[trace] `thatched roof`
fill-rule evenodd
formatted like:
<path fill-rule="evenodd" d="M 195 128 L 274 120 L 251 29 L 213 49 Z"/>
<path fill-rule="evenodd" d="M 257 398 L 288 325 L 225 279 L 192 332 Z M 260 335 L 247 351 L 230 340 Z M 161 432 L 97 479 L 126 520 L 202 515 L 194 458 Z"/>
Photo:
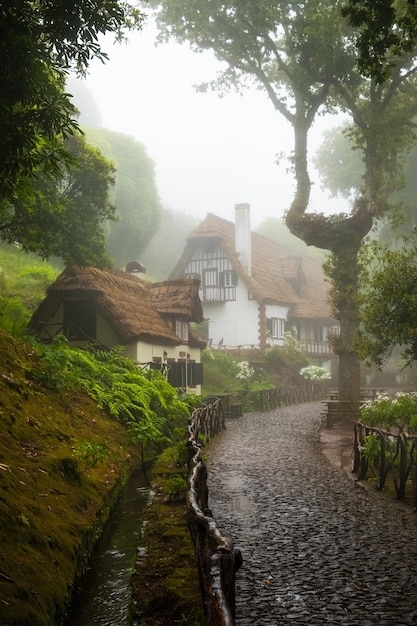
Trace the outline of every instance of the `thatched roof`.
<path fill-rule="evenodd" d="M 256 233 L 251 232 L 252 258 L 251 276 L 249 276 L 240 262 L 235 250 L 235 225 L 229 221 L 210 213 L 188 237 L 185 250 L 170 277 L 177 278 L 183 275 L 186 267 L 196 249 L 204 239 L 213 239 L 219 242 L 235 270 L 248 287 L 251 297 L 261 302 L 289 305 L 291 317 L 331 319 L 332 315 L 328 301 L 328 285 L 325 281 L 324 273 L 320 262 L 297 254 L 272 240 Z"/>
<path fill-rule="evenodd" d="M 159 313 L 179 316 L 183 316 L 195 322 L 199 323 L 203 321 L 203 312 L 199 295 L 199 280 L 183 278 L 174 280 L 149 284 L 150 293 L 154 306 Z"/>
<path fill-rule="evenodd" d="M 184 280 L 175 282 L 172 288 L 174 294 L 173 307 L 169 310 L 169 299 L 170 287 L 169 282 L 156 284 L 155 290 L 152 284 L 128 273 L 115 269 L 102 270 L 92 267 L 81 268 L 76 266 L 69 266 L 48 289 L 46 297 L 32 317 L 31 326 L 35 330 L 40 322 L 49 320 L 54 314 L 65 298 L 75 298 L 92 299 L 97 309 L 109 323 L 119 337 L 122 344 L 128 344 L 140 340 L 155 343 L 179 344 L 179 340 L 164 317 L 167 314 L 180 315 L 191 321 L 202 321 L 201 306 L 198 295 L 197 281 Z"/>

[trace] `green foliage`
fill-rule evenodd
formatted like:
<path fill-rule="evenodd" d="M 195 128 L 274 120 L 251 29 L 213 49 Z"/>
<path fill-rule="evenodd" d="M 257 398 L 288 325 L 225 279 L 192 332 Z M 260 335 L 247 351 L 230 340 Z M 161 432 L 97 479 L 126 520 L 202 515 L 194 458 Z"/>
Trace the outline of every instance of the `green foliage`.
<path fill-rule="evenodd" d="M 371 434 L 364 437 L 361 444 L 361 454 L 366 458 L 372 463 L 373 463 L 379 458 L 381 449 L 380 445 L 380 441 L 378 436 L 374 434 Z"/>
<path fill-rule="evenodd" d="M 40 360 L 40 365 L 33 368 L 31 374 L 33 380 L 37 383 L 48 389 L 60 390 L 66 388 L 72 380 L 70 373 L 73 360 L 73 352 L 68 346 L 66 338 L 61 335 L 57 335 L 50 344 L 35 344 Z"/>
<path fill-rule="evenodd" d="M 171 441 L 169 437 L 164 434 L 164 430 L 168 419 L 165 417 L 154 415 L 155 416 L 148 415 L 139 421 L 135 420 L 129 423 L 131 436 L 133 441 L 140 442 L 144 445 L 150 442 L 153 443 L 168 443 Z"/>
<path fill-rule="evenodd" d="M 180 420 L 184 425 L 189 412 L 188 404 L 179 398 L 176 390 L 168 384 L 160 372 L 155 371 L 143 372 L 134 365 L 131 360 L 121 355 L 118 350 L 89 352 L 78 350 L 72 350 L 73 360 L 72 375 L 77 381 L 79 385 L 83 386 L 100 407 L 105 409 L 114 417 L 133 427 L 134 422 L 138 425 L 136 435 L 143 428 L 143 439 L 151 439 L 151 434 L 147 438 L 146 429 L 151 433 L 153 427 L 155 434 L 160 431 L 161 436 L 169 436 L 171 430 Z"/>
<path fill-rule="evenodd" d="M 59 272 L 59 268 L 45 262 L 34 255 L 24 253 L 17 245 L 0 244 L 0 327 L 9 332 L 14 336 L 21 336 L 26 334 L 28 321 L 36 308 L 44 297 L 47 286 L 53 282 Z"/>
<path fill-rule="evenodd" d="M 45 388 L 68 391 L 83 387 L 99 408 L 103 409 L 111 416 L 126 425 L 132 442 L 140 444 L 143 471 L 147 479 L 145 462 L 156 452 L 160 452 L 168 443 L 184 442 L 187 430 L 187 420 L 196 401 L 185 397 L 180 398 L 176 390 L 169 385 L 161 373 L 153 370 L 146 372 L 139 370 L 131 360 L 121 355 L 120 350 L 88 352 L 69 348 L 67 341 L 63 336 L 58 336 L 49 344 L 36 347 L 41 361 L 40 365 L 33 368 L 31 377 Z M 78 458 L 83 464 L 82 473 L 91 468 L 103 451 L 101 446 L 87 442 L 77 449 Z"/>
<path fill-rule="evenodd" d="M 362 263 L 363 269 L 361 281 L 362 287 L 361 319 L 362 325 L 359 342 L 360 356 L 369 363 L 373 363 L 380 367 L 389 356 L 395 346 L 399 346 L 406 364 L 410 365 L 417 359 L 417 335 L 415 325 L 417 313 L 417 283 L 416 236 L 414 232 L 409 239 L 404 241 L 404 247 L 396 250 L 371 244 L 365 249 Z"/>
<path fill-rule="evenodd" d="M 101 128 L 87 130 L 87 139 L 103 153 L 114 165 L 116 169 L 114 192 L 112 199 L 117 209 L 118 220 L 108 224 L 108 231 L 106 241 L 106 246 L 108 253 L 115 261 L 118 266 L 125 266 L 128 261 L 139 260 L 143 262 L 142 253 L 158 229 L 161 215 L 161 206 L 155 179 L 154 164 L 146 152 L 145 147 L 128 135 Z M 166 241 L 173 236 L 172 231 L 162 245 L 165 249 Z M 160 247 L 158 251 L 159 257 L 163 256 Z"/>
<path fill-rule="evenodd" d="M 175 475 L 165 480 L 163 487 L 163 492 L 167 495 L 172 499 L 176 498 L 177 499 L 184 498 L 188 488 L 187 478 L 183 475 Z"/>
<path fill-rule="evenodd" d="M 417 7 L 415 2 L 392 2 L 392 0 L 363 0 L 359 2 L 355 0 L 346 0 L 342 8 L 342 13 L 357 30 L 356 37 L 356 43 L 358 51 L 358 66 L 364 75 L 375 78 L 377 82 L 382 83 L 388 78 L 399 58 L 415 55 L 417 36 Z"/>
<path fill-rule="evenodd" d="M 100 3 L 100 11 L 94 0 L 81 0 L 68 4 L 41 0 L 37 2 L 24 2 L 2 5 L 2 16 L 0 28 L 0 106 L 2 113 L 0 120 L 0 200 L 9 200 L 31 194 L 31 184 L 39 174 L 48 173 L 55 176 L 74 161 L 61 142 L 77 129 L 75 108 L 69 95 L 64 90 L 66 74 L 71 66 L 83 73 L 94 58 L 106 60 L 107 56 L 102 50 L 100 37 L 107 33 L 114 33 L 119 40 L 127 29 L 140 28 L 142 16 L 134 6 L 114 0 L 106 0 Z"/>
<path fill-rule="evenodd" d="M 113 166 L 103 158 L 97 150 L 87 145 L 82 134 L 75 134 L 65 140 L 63 144 L 68 153 L 74 158 L 75 164 L 55 177 L 39 174 L 32 184 L 32 192 L 30 196 L 20 196 L 15 198 L 8 204 L 7 211 L 0 215 L 0 237 L 9 243 L 17 241 L 25 251 L 33 251 L 45 259 L 53 256 L 62 258 L 66 264 L 91 265 L 101 266 L 110 264 L 105 252 L 105 240 L 103 225 L 106 221 L 115 219 L 115 208 L 109 201 L 109 188 L 113 183 Z"/>
<path fill-rule="evenodd" d="M 366 425 L 390 429 L 395 428 L 401 432 L 406 430 L 410 432 L 416 431 L 417 421 L 417 392 L 406 393 L 398 392 L 393 399 L 385 395 L 381 395 L 373 401 L 370 401 L 361 407 L 361 419 Z"/>
<path fill-rule="evenodd" d="M 322 186 L 330 191 L 333 197 L 339 196 L 348 198 L 352 198 L 357 194 L 360 189 L 364 173 L 364 164 L 359 150 L 355 150 L 352 142 L 348 135 L 348 126 L 340 126 L 323 132 L 323 140 L 317 151 L 314 159 L 314 163 L 320 174 Z"/>
<path fill-rule="evenodd" d="M 301 347 L 297 339 L 297 330 L 293 327 L 285 332 L 283 346 L 275 346 L 267 350 L 264 357 L 266 363 L 268 367 L 283 377 L 296 377 L 301 369 L 309 364 L 309 360 L 306 354 Z"/>
<path fill-rule="evenodd" d="M 97 464 L 105 461 L 109 454 L 109 448 L 104 444 L 99 442 L 83 441 L 74 446 L 74 456 L 77 460 L 79 465 L 79 474 L 81 475 L 85 473 L 90 469 L 94 468 Z"/>
<path fill-rule="evenodd" d="M 225 390 L 234 388 L 236 381 L 236 375 L 238 371 L 236 360 L 225 352 L 218 350 L 212 350 L 207 348 L 201 352 L 201 361 L 204 365 L 204 377 L 203 390 L 205 395 L 210 395 L 218 393 L 224 393 Z"/>

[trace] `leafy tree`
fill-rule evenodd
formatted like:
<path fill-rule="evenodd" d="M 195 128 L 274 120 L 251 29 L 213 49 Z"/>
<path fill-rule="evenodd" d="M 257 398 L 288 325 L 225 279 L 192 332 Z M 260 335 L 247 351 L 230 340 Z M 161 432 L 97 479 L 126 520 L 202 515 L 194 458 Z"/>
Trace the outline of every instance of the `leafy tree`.
<path fill-rule="evenodd" d="M 417 239 L 415 232 L 413 237 L 404 242 L 403 248 L 395 250 L 373 244 L 367 248 L 364 260 L 364 271 L 362 279 L 364 285 L 365 295 L 361 310 L 362 329 L 360 339 L 360 353 L 364 359 L 381 367 L 391 354 L 394 347 L 399 346 L 406 364 L 411 365 L 417 358 L 417 333 L 416 329 L 417 309 Z"/>
<path fill-rule="evenodd" d="M 364 168 L 361 151 L 357 150 L 349 136 L 349 130 L 347 126 L 341 126 L 330 130 L 324 133 L 324 139 L 315 156 L 314 163 L 319 172 L 324 188 L 329 189 L 333 196 L 352 198 L 360 192 Z M 408 234 L 417 222 L 417 180 L 415 174 L 417 166 L 417 148 L 415 145 L 409 153 L 404 155 L 404 170 L 396 190 L 389 195 L 390 209 L 379 222 L 376 232 L 378 239 L 382 244 L 389 243 L 395 248 L 398 244 L 398 236 Z"/>
<path fill-rule="evenodd" d="M 88 141 L 100 149 L 103 154 L 114 163 L 116 170 L 113 201 L 116 206 L 119 219 L 109 225 L 106 241 L 106 247 L 109 254 L 119 266 L 124 266 L 128 262 L 134 260 L 142 260 L 142 253 L 157 230 L 160 221 L 161 209 L 160 201 L 155 181 L 154 163 L 148 155 L 144 146 L 128 135 L 101 128 L 86 130 Z"/>
<path fill-rule="evenodd" d="M 362 180 L 364 173 L 364 164 L 362 158 L 362 154 L 359 150 L 355 150 L 353 142 L 349 137 L 349 126 L 345 125 L 330 129 L 323 133 L 323 140 L 316 153 L 313 160 L 315 166 L 319 172 L 321 181 L 322 188 L 329 190 L 333 197 L 354 198 L 361 188 Z"/>
<path fill-rule="evenodd" d="M 47 174 L 40 175 L 32 182 L 32 194 L 28 196 L 20 196 L 7 203 L 7 209 L 0 213 L 0 238 L 9 243 L 18 242 L 23 250 L 35 252 L 43 258 L 54 256 L 62 258 L 66 264 L 75 263 L 81 265 L 108 265 L 109 260 L 105 253 L 105 238 L 102 225 L 105 220 L 115 219 L 115 210 L 109 201 L 109 187 L 113 182 L 114 169 L 101 155 L 97 150 L 87 145 L 81 134 L 68 136 L 64 143 L 65 150 L 70 154 L 76 164 L 70 170 L 64 170 L 58 177 L 52 177 Z"/>
<path fill-rule="evenodd" d="M 380 83 L 387 79 L 399 56 L 409 53 L 414 53 L 417 41 L 417 5 L 414 1 L 394 0 L 347 0 L 342 8 L 342 14 L 347 17 L 351 24 L 358 28 L 357 45 L 359 52 L 358 66 L 363 74 L 374 78 Z"/>
<path fill-rule="evenodd" d="M 196 51 L 211 49 L 225 65 L 214 84 L 219 89 L 242 88 L 250 81 L 264 88 L 276 110 L 292 124 L 294 133 L 293 164 L 297 188 L 286 221 L 290 230 L 308 244 L 331 251 L 331 259 L 327 267 L 333 283 L 332 291 L 334 314 L 340 321 L 341 333 L 334 346 L 340 357 L 339 388 L 340 400 L 360 400 L 360 368 L 354 342 L 359 323 L 357 298 L 359 269 L 358 254 L 363 239 L 372 227 L 373 220 L 388 210 L 388 195 L 398 180 L 399 157 L 411 147 L 414 138 L 410 132 L 410 124 L 415 108 L 414 68 L 409 60 L 397 59 L 388 80 L 381 85 L 375 80 L 364 80 L 356 68 L 355 34 L 340 14 L 341 2 L 312 0 L 307 3 L 259 1 L 199 2 L 190 3 L 185 0 L 154 1 L 162 38 L 173 36 L 181 42 L 187 40 Z M 365 165 L 365 171 L 360 194 L 353 204 L 350 214 L 329 216 L 308 213 L 311 186 L 308 159 L 308 134 L 316 115 L 327 110 L 343 110 L 351 116 L 352 122 L 350 133 L 355 145 L 362 153 Z"/>
<path fill-rule="evenodd" d="M 42 173 L 56 175 L 74 161 L 63 145 L 63 141 L 77 130 L 75 108 L 64 88 L 66 74 L 72 66 L 79 72 L 85 72 L 91 60 L 97 58 L 103 61 L 107 58 L 101 47 L 100 36 L 112 32 L 119 40 L 127 29 L 140 27 L 142 14 L 129 3 L 116 0 L 76 0 L 70 3 L 65 0 L 53 2 L 46 0 L 33 1 L 23 0 L 16 3 L 2 3 L 0 29 L 0 200 L 10 200 L 30 194 L 32 179 Z"/>

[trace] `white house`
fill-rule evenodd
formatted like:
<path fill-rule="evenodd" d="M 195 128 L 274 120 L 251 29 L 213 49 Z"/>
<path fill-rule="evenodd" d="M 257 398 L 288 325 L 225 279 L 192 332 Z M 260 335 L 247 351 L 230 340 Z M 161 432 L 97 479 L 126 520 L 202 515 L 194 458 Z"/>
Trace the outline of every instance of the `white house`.
<path fill-rule="evenodd" d="M 338 324 L 332 317 L 328 299 L 328 288 L 320 261 L 300 256 L 275 242 L 250 230 L 250 208 L 248 204 L 238 204 L 235 208 L 235 224 L 210 213 L 188 237 L 185 249 L 170 278 L 175 279 L 182 277 L 195 278 L 200 281 L 200 297 L 203 308 L 204 317 L 208 322 L 208 341 L 212 346 L 245 347 L 254 346 L 262 348 L 271 345 L 282 345 L 285 331 L 292 326 L 296 327 L 299 341 L 309 354 L 319 359 L 323 364 L 334 355 L 328 340 L 329 334 L 338 332 Z"/>
<path fill-rule="evenodd" d="M 166 372 L 170 383 L 177 387 L 186 387 L 199 394 L 202 381 L 202 369 L 200 353 L 205 344 L 190 326 L 190 322 L 201 322 L 203 318 L 201 304 L 198 293 L 199 285 L 197 280 L 183 279 L 154 283 L 143 280 L 137 273 L 111 269 L 104 270 L 92 267 L 69 266 L 47 290 L 47 295 L 32 317 L 30 327 L 41 340 L 47 341 L 57 334 L 64 334 L 72 345 L 81 346 L 97 343 L 107 348 L 124 346 L 123 353 L 139 365 L 160 369 Z M 135 270 L 139 264 L 130 264 Z"/>

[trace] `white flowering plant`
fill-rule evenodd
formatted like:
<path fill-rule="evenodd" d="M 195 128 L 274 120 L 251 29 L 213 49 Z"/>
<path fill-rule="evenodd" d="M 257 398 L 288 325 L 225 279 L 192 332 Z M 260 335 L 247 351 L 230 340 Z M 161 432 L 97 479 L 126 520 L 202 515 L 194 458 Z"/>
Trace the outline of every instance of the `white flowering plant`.
<path fill-rule="evenodd" d="M 236 378 L 237 378 L 242 381 L 249 381 L 253 376 L 255 371 L 253 367 L 250 366 L 248 361 L 242 361 L 238 363 L 237 364 L 238 370 L 239 370 L 237 374 L 236 373 Z"/>
<path fill-rule="evenodd" d="M 331 380 L 331 375 L 325 368 L 318 366 L 314 365 L 310 365 L 302 368 L 299 372 L 302 377 L 307 380 L 312 381 L 320 381 Z"/>
<path fill-rule="evenodd" d="M 361 419 L 366 425 L 387 428 L 395 427 L 401 431 L 406 430 L 417 431 L 417 392 L 397 392 L 394 397 L 390 397 L 385 394 L 379 394 L 376 399 L 365 403 L 361 408 Z"/>

